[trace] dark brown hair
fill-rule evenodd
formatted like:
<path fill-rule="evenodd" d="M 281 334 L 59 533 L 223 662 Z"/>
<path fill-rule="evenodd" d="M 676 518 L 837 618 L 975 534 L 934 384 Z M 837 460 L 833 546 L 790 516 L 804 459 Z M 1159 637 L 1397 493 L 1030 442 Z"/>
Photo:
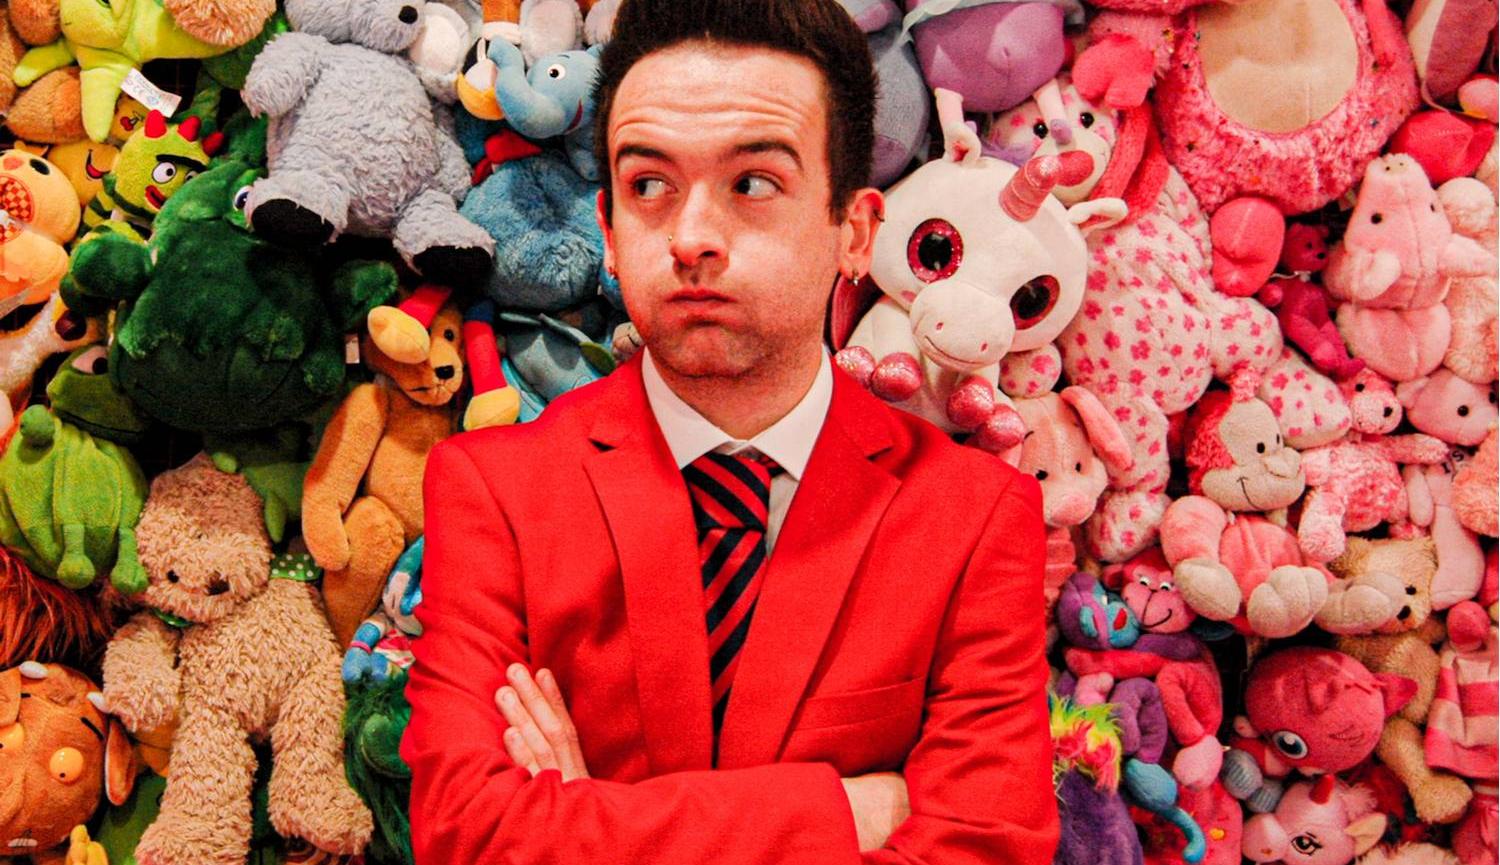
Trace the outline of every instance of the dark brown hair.
<path fill-rule="evenodd" d="M 630 68 L 647 55 L 692 41 L 765 48 L 809 59 L 822 73 L 827 124 L 826 153 L 830 177 L 830 210 L 835 220 L 842 220 L 854 192 L 869 184 L 872 158 L 876 79 L 867 39 L 837 0 L 621 0 L 615 19 L 612 37 L 603 51 L 596 87 L 595 146 L 608 208 L 612 191 L 607 132 L 615 92 Z"/>

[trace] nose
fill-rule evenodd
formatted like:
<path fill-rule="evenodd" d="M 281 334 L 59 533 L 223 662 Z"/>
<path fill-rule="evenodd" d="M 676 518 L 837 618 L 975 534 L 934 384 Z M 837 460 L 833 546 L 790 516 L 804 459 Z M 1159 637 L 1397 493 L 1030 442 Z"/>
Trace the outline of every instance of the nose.
<path fill-rule="evenodd" d="M 1390 406 L 1386 406 L 1383 410 L 1383 417 L 1388 418 L 1392 416 L 1394 412 L 1394 408 Z"/>
<path fill-rule="evenodd" d="M 1073 136 L 1071 127 L 1067 120 L 1059 118 L 1049 121 L 1049 128 L 1052 136 L 1057 142 L 1059 146 L 1066 146 L 1072 143 Z"/>
<path fill-rule="evenodd" d="M 401 22 L 407 24 L 413 23 L 417 20 L 418 12 L 414 6 L 406 5 L 399 10 L 398 17 Z"/>
<path fill-rule="evenodd" d="M 455 373 L 455 369 L 453 365 L 442 365 L 434 368 L 434 372 L 437 378 L 444 381 L 448 380 L 454 377 Z"/>
<path fill-rule="evenodd" d="M 722 218 L 720 206 L 711 189 L 704 185 L 695 185 L 689 189 L 676 221 L 666 239 L 669 252 L 682 266 L 691 268 L 703 263 L 705 259 L 724 259 L 727 255 L 727 247 L 722 229 Z"/>

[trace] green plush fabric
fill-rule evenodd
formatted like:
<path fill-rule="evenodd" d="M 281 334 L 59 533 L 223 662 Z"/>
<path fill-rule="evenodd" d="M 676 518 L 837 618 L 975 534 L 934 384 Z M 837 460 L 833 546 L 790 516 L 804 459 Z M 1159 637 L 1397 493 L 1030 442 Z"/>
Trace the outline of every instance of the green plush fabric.
<path fill-rule="evenodd" d="M 116 588 L 128 594 L 144 590 L 148 579 L 137 557 L 134 529 L 143 508 L 148 487 L 143 473 L 133 456 L 118 444 L 96 437 L 60 419 L 41 406 L 32 406 L 22 415 L 20 427 L 0 461 L 0 542 L 21 556 L 36 571 L 72 589 L 88 587 L 99 574 L 109 573 Z"/>
<path fill-rule="evenodd" d="M 202 433 L 234 433 L 265 429 L 302 416 L 339 397 L 344 379 L 343 332 L 357 328 L 369 310 L 394 298 L 398 282 L 394 269 L 385 262 L 339 261 L 325 252 L 316 257 L 271 245 L 248 230 L 243 210 L 246 188 L 264 173 L 257 165 L 235 157 L 217 164 L 182 187 L 157 215 L 154 234 L 146 247 L 121 235 L 103 235 L 76 246 L 63 298 L 89 309 L 117 303 L 116 336 L 110 358 L 110 374 L 123 391 L 148 414 L 174 427 Z"/>
<path fill-rule="evenodd" d="M 389 677 L 379 680 L 366 678 L 356 684 L 346 685 L 347 706 L 344 720 L 346 775 L 350 784 L 370 808 L 374 817 L 375 831 L 365 855 L 369 865 L 412 865 L 409 812 L 410 771 L 398 755 L 401 738 L 410 718 L 410 707 L 404 695 L 405 671 L 393 671 Z"/>
<path fill-rule="evenodd" d="M 124 444 L 133 444 L 142 441 L 150 426 L 150 421 L 114 383 L 108 375 L 107 362 L 108 352 L 105 347 L 96 345 L 78 349 L 69 355 L 47 386 L 46 393 L 53 412 L 62 419 L 97 437 Z"/>

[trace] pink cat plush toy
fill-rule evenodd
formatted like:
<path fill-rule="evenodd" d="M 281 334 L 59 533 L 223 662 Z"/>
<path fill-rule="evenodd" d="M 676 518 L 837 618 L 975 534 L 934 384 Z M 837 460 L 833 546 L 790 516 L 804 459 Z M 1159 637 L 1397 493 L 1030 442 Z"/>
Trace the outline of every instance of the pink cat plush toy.
<path fill-rule="evenodd" d="M 1077 311 L 1083 292 L 1087 256 L 1082 225 L 1097 215 L 1116 220 L 1125 213 L 1119 199 L 1086 202 L 1067 208 L 1048 193 L 1057 185 L 1076 183 L 1092 171 L 1092 162 L 1084 153 L 1034 159 L 1021 168 L 981 155 L 976 143 L 960 146 L 951 136 L 947 155 L 922 166 L 886 192 L 885 224 L 877 235 L 869 278 L 863 287 L 842 280 L 835 293 L 831 333 L 839 365 L 881 397 L 954 433 L 973 433 L 970 443 L 997 453 L 1018 445 L 1022 430 L 1017 416 L 998 387 L 1001 359 L 1009 352 L 1036 349 L 1054 340 Z M 938 107 L 946 132 L 962 125 L 961 108 L 955 95 L 938 91 Z M 869 299 L 877 290 L 884 294 L 869 307 Z"/>
<path fill-rule="evenodd" d="M 1331 255 L 1324 282 L 1331 295 L 1342 302 L 1337 314 L 1338 329 L 1354 353 L 1376 371 L 1399 383 L 1432 373 L 1441 364 L 1450 344 L 1452 326 L 1449 311 L 1444 302 L 1453 276 L 1482 276 L 1493 271 L 1494 259 L 1475 240 L 1455 234 L 1423 169 L 1411 156 L 1394 153 L 1372 162 L 1367 170 L 1345 237 Z"/>

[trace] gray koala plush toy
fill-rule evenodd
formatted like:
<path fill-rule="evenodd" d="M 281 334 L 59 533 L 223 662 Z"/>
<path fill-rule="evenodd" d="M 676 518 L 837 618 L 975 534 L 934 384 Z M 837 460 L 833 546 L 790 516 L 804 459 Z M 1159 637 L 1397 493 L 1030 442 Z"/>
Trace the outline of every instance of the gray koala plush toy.
<path fill-rule="evenodd" d="M 255 115 L 268 115 L 268 176 L 252 184 L 244 210 L 254 232 L 276 243 L 310 247 L 336 239 L 341 233 L 390 238 L 401 257 L 426 279 L 454 287 L 483 281 L 489 273 L 494 247 L 492 238 L 456 210 L 470 186 L 468 165 L 445 123 L 449 115 L 434 105 L 405 50 L 423 33 L 425 0 L 285 0 L 284 9 L 293 30 L 276 36 L 253 62 L 241 96 Z"/>

